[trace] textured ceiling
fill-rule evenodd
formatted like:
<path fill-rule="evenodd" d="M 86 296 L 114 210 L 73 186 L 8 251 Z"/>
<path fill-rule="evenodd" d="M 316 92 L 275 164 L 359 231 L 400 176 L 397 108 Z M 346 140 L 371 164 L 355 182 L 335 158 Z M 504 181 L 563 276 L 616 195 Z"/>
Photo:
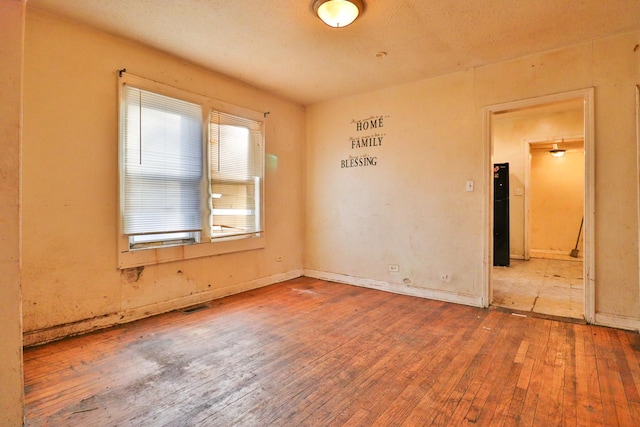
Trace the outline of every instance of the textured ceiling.
<path fill-rule="evenodd" d="M 640 29 L 640 0 L 365 0 L 366 8 L 362 17 L 349 27 L 338 29 L 328 27 L 312 14 L 310 0 L 28 0 L 28 7 L 50 12 L 153 47 L 303 104 L 308 104 L 462 70 L 481 65 L 580 43 L 619 33 Z M 382 51 L 388 54 L 379 58 L 376 54 Z"/>

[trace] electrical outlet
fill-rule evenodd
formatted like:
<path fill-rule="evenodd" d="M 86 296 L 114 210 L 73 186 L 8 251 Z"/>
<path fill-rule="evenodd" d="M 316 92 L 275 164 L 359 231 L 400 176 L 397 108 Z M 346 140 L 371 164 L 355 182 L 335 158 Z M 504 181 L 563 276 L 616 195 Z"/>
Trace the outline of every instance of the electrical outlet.
<path fill-rule="evenodd" d="M 451 280 L 451 273 L 447 272 L 441 272 L 440 275 L 440 280 L 444 282 L 450 282 Z"/>
<path fill-rule="evenodd" d="M 284 256 L 282 255 L 277 255 L 276 258 L 276 262 L 283 262 L 284 260 Z"/>
<path fill-rule="evenodd" d="M 399 265 L 395 264 L 389 264 L 388 267 L 389 272 L 399 272 Z"/>

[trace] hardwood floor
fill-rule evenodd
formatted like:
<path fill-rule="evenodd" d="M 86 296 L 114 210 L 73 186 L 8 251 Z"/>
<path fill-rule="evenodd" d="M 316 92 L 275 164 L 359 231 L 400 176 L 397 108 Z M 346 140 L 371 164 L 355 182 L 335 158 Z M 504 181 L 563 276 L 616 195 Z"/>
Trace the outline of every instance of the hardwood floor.
<path fill-rule="evenodd" d="M 187 313 L 180 311 L 25 350 L 24 355 L 27 426 L 331 426 L 521 425 L 557 426 L 611 425 L 640 426 L 640 336 L 633 332 L 514 315 L 503 311 L 481 309 L 393 294 L 307 278 L 301 278 L 212 302 L 206 308 Z"/>

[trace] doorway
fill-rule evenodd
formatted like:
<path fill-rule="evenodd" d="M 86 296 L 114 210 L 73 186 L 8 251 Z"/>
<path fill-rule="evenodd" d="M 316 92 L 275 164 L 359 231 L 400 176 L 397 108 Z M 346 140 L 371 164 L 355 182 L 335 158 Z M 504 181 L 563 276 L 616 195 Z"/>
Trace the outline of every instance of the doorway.
<path fill-rule="evenodd" d="M 547 315 L 585 319 L 589 322 L 593 321 L 593 290 L 591 278 L 593 274 L 593 114 L 592 89 L 583 90 L 492 106 L 486 109 L 487 137 L 487 169 L 493 172 L 495 163 L 510 163 L 510 265 L 506 267 L 493 267 L 493 203 L 487 203 L 488 230 L 486 241 L 486 285 L 483 295 L 486 306 L 493 305 Z M 493 189 L 493 182 L 488 179 L 487 188 Z M 487 196 L 493 201 L 494 193 Z M 551 151 L 559 157 L 552 156 Z"/>

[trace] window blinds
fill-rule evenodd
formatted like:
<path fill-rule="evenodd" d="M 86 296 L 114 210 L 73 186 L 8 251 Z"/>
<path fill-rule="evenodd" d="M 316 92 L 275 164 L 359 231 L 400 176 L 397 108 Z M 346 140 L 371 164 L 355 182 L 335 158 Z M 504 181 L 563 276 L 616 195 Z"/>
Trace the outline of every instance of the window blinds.
<path fill-rule="evenodd" d="M 264 148 L 263 147 L 263 126 L 260 122 L 231 115 L 214 110 L 210 115 L 210 161 L 212 217 L 212 238 L 256 234 L 261 232 L 261 208 Z"/>
<path fill-rule="evenodd" d="M 199 105 L 124 85 L 123 90 L 123 142 L 124 146 L 123 215 L 124 233 L 128 235 L 202 230 L 201 213 L 200 188 L 203 170 L 202 153 L 202 111 Z"/>

